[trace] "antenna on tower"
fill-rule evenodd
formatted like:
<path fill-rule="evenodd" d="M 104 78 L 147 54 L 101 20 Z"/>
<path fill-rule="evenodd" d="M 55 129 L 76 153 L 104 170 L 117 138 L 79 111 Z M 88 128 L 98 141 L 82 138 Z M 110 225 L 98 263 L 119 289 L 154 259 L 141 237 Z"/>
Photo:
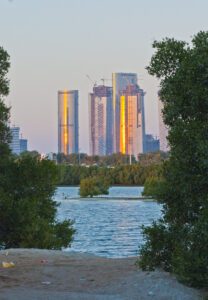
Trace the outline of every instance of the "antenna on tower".
<path fill-rule="evenodd" d="M 112 83 L 112 79 L 104 78 L 104 77 L 100 79 L 102 82 L 104 87 L 106 81 L 111 81 Z"/>

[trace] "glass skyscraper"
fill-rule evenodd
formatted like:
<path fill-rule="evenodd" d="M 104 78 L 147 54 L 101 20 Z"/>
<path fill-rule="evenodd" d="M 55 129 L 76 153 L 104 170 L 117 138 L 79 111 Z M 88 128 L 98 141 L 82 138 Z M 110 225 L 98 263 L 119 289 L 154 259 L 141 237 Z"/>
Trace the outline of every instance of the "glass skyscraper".
<path fill-rule="evenodd" d="M 64 153 L 65 155 L 73 153 L 79 153 L 79 131 L 78 108 L 78 90 L 71 90 L 69 91 L 58 91 L 58 153 Z"/>
<path fill-rule="evenodd" d="M 113 123 L 114 139 L 113 143 L 114 148 L 114 152 L 116 153 L 120 152 L 120 104 L 121 106 L 120 100 L 120 96 L 122 92 L 126 89 L 128 85 L 136 85 L 137 83 L 137 74 L 135 73 L 113 73 L 112 75 L 113 95 Z"/>
<path fill-rule="evenodd" d="M 93 93 L 89 93 L 89 104 L 90 140 L 90 155 L 109 155 L 113 153 L 113 116 L 112 93 L 112 88 L 102 85 L 98 86 L 94 86 Z"/>
<path fill-rule="evenodd" d="M 134 155 L 137 159 L 138 154 L 143 152 L 144 148 L 145 130 L 144 126 L 145 122 L 144 121 L 144 102 L 143 104 L 144 93 L 142 89 L 140 89 L 138 85 L 128 85 L 125 90 L 120 92 L 120 142 L 119 151 L 123 154 Z"/>
<path fill-rule="evenodd" d="M 11 140 L 10 147 L 12 151 L 12 153 L 19 155 L 20 153 L 20 127 L 16 127 L 14 126 L 10 129 L 11 131 Z"/>

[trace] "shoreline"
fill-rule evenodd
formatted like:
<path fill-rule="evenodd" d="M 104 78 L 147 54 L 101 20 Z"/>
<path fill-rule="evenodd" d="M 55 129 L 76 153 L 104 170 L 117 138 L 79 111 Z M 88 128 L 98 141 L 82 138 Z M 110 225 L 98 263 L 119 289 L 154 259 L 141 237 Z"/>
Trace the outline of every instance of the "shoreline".
<path fill-rule="evenodd" d="M 74 197 L 68 197 L 66 196 L 65 198 L 61 199 L 61 201 L 66 200 L 85 200 L 83 201 L 92 200 L 123 200 L 140 201 L 146 201 L 153 202 L 157 202 L 157 200 L 156 200 L 151 197 L 124 197 L 112 196 L 106 197 L 108 196 L 103 196 L 85 197 L 78 197 L 80 196 Z"/>
<path fill-rule="evenodd" d="M 63 197 L 60 201 L 65 200 L 130 200 L 148 201 L 153 202 L 158 201 L 152 198 L 154 197 L 150 196 L 141 196 L 143 195 L 137 196 L 118 196 L 102 195 L 98 195 L 91 197 L 82 197 L 78 195 L 76 196 L 71 196 L 71 197 L 66 194 L 67 195 L 63 195 Z M 143 186 L 131 185 L 113 185 L 109 187 L 111 188 L 114 187 L 134 187 L 143 188 Z M 59 188 L 65 187 L 66 188 L 74 187 L 78 188 L 81 186 L 77 185 L 65 185 L 61 186 L 57 186 L 57 190 Z"/>
<path fill-rule="evenodd" d="M 38 299 L 73 299 L 80 300 L 85 299 L 90 300 L 94 299 L 103 300 L 127 300 L 150 299 L 150 297 L 158 300 L 167 299 L 194 300 L 203 299 L 202 296 L 205 295 L 202 291 L 185 286 L 178 282 L 174 276 L 166 272 L 159 270 L 152 272 L 145 272 L 135 265 L 137 257 L 125 258 L 106 258 L 84 253 L 49 250 L 29 249 L 9 249 L 7 250 L 0 250 L 0 261 L 11 261 L 15 264 L 13 268 L 6 268 L 0 267 L 0 279 L 1 299 L 8 299 L 6 300 L 19 299 L 24 300 L 29 299 L 33 300 Z"/>
<path fill-rule="evenodd" d="M 142 188 L 145 186 L 143 185 L 128 185 L 119 184 L 115 185 L 111 185 L 110 187 L 135 187 Z M 80 185 L 57 185 L 57 189 L 59 187 L 80 187 Z"/>

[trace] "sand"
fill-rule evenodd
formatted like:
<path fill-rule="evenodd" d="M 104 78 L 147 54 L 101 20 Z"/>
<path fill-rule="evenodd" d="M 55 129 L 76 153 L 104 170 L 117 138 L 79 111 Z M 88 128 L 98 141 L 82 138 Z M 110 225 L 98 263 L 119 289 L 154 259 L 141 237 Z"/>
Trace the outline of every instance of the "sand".
<path fill-rule="evenodd" d="M 170 274 L 159 270 L 152 272 L 144 272 L 135 265 L 136 258 L 112 259 L 103 258 L 85 254 L 48 250 L 26 249 L 11 249 L 7 251 L 0 251 L 0 300 L 17 300 L 56 299 L 72 299 L 76 300 L 83 299 L 91 300 L 95 299 L 102 300 L 134 299 L 141 300 L 145 299 L 170 300 L 168 299 L 180 300 L 205 299 L 202 291 L 190 288 L 181 284 Z M 12 268 L 2 268 L 2 261 L 12 261 L 16 265 Z"/>

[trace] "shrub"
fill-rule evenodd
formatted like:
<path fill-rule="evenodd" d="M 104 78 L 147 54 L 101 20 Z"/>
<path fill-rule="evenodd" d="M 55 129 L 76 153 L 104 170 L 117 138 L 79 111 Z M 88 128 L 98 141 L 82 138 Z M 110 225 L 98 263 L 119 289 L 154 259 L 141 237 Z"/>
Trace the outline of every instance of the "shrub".
<path fill-rule="evenodd" d="M 108 194 L 109 185 L 106 180 L 102 180 L 101 178 L 97 177 L 91 177 L 81 180 L 80 189 L 80 191 L 79 192 L 81 197 L 88 197 L 88 196 L 92 197 L 98 195 L 104 194 Z"/>

